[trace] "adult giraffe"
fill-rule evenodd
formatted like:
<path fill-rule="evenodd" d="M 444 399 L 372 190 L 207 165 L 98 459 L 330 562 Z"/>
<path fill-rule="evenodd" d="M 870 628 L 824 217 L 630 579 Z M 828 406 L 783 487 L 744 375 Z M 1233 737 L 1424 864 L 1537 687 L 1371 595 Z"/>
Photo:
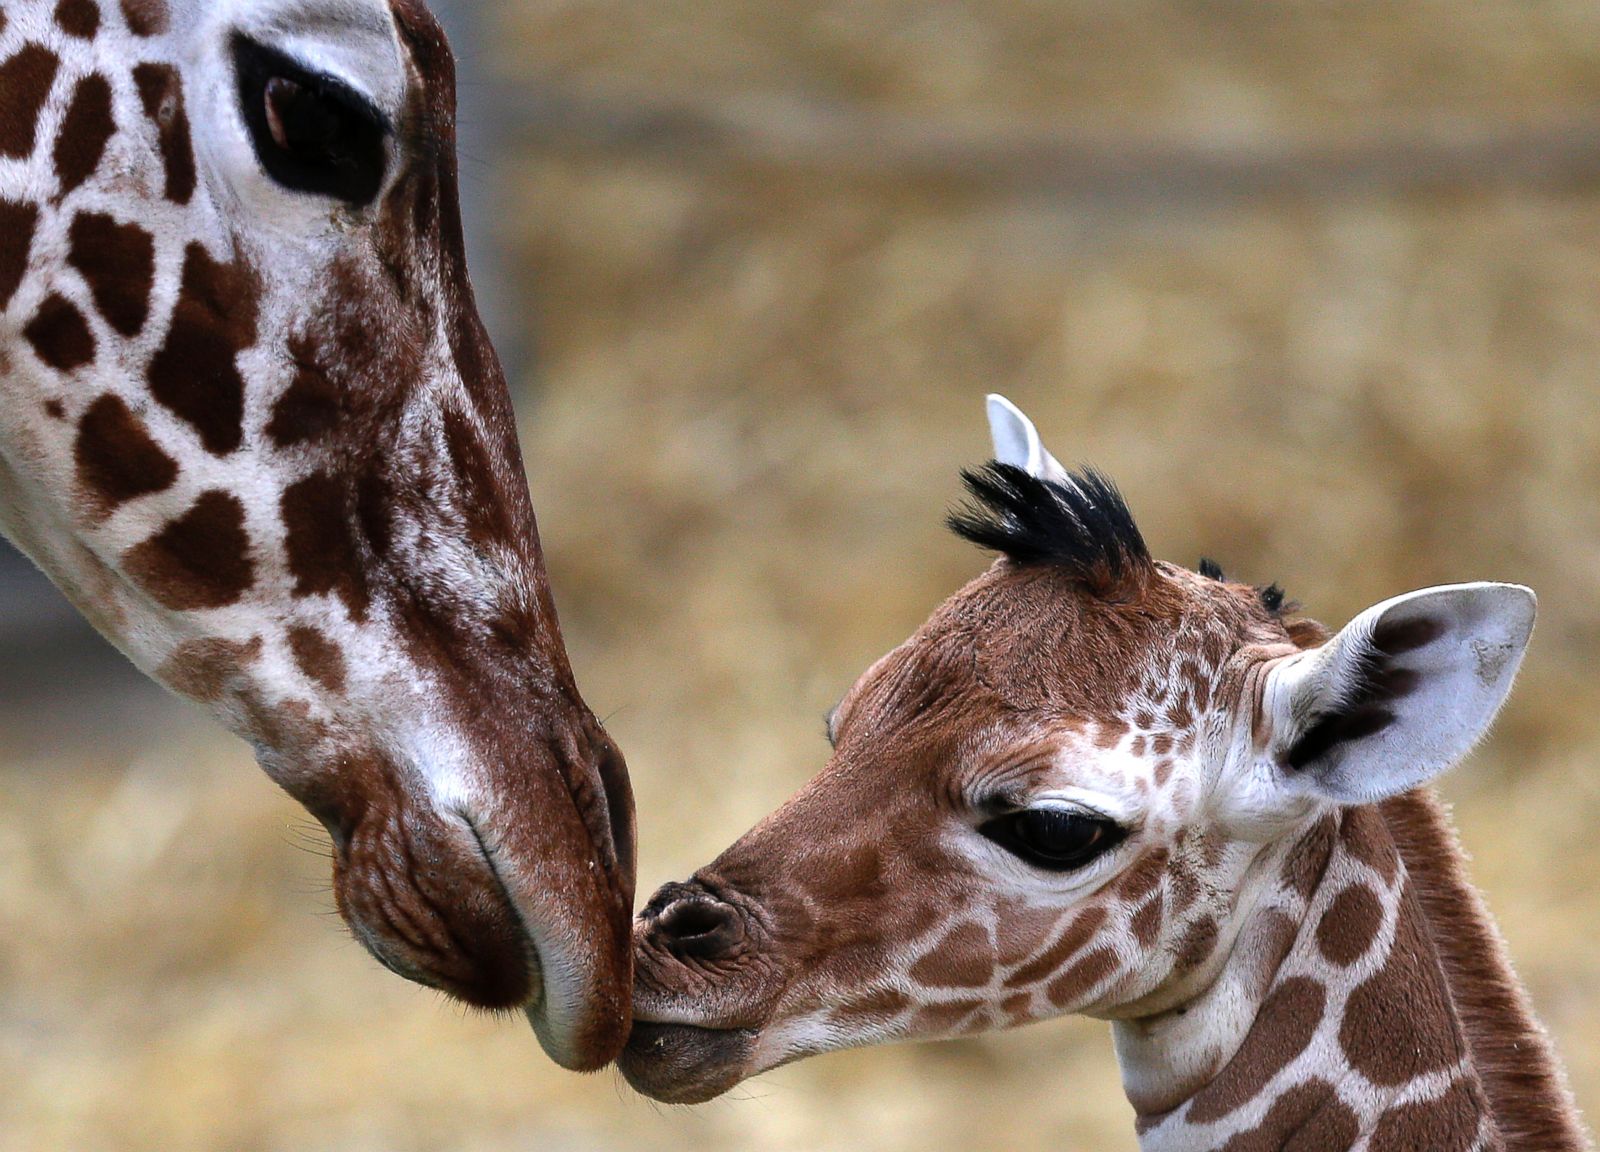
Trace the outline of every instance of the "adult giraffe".
<path fill-rule="evenodd" d="M 899 1038 L 954 1036 L 1078 1011 L 1112 1020 L 1125 1086 L 1146 1152 L 1421 1152 L 1574 1152 L 1588 1146 L 1547 1041 L 1531 1014 L 1427 780 L 1459 759 L 1485 730 L 1510 688 L 1534 622 L 1533 594 L 1512 584 L 1457 585 L 1405 595 L 1370 608 L 1333 638 L 1307 620 L 1285 620 L 1282 592 L 1226 582 L 1209 562 L 1197 573 L 1152 560 L 1119 494 L 1098 474 L 1069 475 L 1043 448 L 1030 422 L 1000 398 L 990 398 L 998 462 L 967 478 L 978 503 L 953 525 L 1004 557 L 863 676 L 830 719 L 835 758 L 804 790 L 687 883 L 663 887 L 637 922 L 635 1029 L 621 1064 L 631 1083 L 666 1101 L 701 1101 L 764 1069 L 814 1052 Z"/>
<path fill-rule="evenodd" d="M 98 628 L 159 682 L 204 704 L 254 745 L 263 768 L 326 825 L 333 839 L 337 904 L 357 936 L 386 967 L 479 1006 L 525 1009 L 547 1051 L 564 1066 L 590 1068 L 613 1059 L 627 1034 L 634 813 L 624 763 L 574 687 L 547 584 L 503 375 L 477 316 L 463 256 L 454 153 L 454 65 L 441 30 L 419 0 L 5 0 L 0 6 L 0 525 Z"/>

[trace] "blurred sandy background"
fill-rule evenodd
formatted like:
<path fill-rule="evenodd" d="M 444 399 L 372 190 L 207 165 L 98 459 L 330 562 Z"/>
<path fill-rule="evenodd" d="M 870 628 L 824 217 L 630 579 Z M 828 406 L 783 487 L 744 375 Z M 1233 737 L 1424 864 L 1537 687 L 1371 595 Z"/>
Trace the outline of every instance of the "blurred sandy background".
<path fill-rule="evenodd" d="M 1600 184 L 1580 161 L 1600 95 L 1600 9 L 1588 3 L 869 2 L 517 3 L 485 8 L 497 50 L 466 61 L 468 75 L 531 83 L 533 123 L 520 146 L 469 158 L 469 173 L 515 205 L 495 221 L 538 363 L 518 392 L 530 477 L 567 637 L 584 691 L 627 750 L 640 805 L 641 895 L 707 859 L 823 763 L 822 715 L 859 671 L 986 562 L 940 527 L 961 467 L 987 455 L 981 395 L 1000 389 L 1029 409 L 1063 459 L 1095 461 L 1121 481 L 1157 554 L 1191 565 L 1203 552 L 1244 578 L 1276 580 L 1329 623 L 1402 589 L 1474 577 L 1525 580 L 1541 594 L 1542 619 L 1524 678 L 1493 738 L 1447 785 L 1482 883 L 1589 1112 L 1600 1112 L 1600 690 L 1592 671 L 1600 646 Z M 63 632 L 52 600 L 12 596 L 0 616 L 0 1148 L 23 1150 L 439 1150 L 1135 1148 L 1104 1025 L 1069 1021 L 979 1040 L 831 1055 L 780 1071 L 709 1107 L 665 1110 L 634 1097 L 616 1077 L 559 1074 L 518 1024 L 468 1016 L 368 961 L 332 914 L 320 833 L 256 771 L 244 748 Z M 1301 157 L 1329 144 L 1355 151 L 1264 190 L 1182 178 L 1171 156 Z M 1488 136 L 1519 145 L 1433 179 L 1410 179 L 1431 146 Z M 1030 156 L 1087 137 L 1104 161 L 1041 174 Z M 1580 160 L 1542 161 L 1576 139 Z M 1125 161 L 1134 177 L 1095 188 Z"/>

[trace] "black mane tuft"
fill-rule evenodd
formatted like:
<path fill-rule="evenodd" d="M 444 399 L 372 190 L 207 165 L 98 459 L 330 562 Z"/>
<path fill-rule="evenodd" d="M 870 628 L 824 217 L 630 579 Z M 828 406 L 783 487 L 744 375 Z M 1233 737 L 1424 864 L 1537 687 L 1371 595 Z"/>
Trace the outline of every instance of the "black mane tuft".
<path fill-rule="evenodd" d="M 1264 608 L 1272 615 L 1278 615 L 1294 606 L 1286 601 L 1286 593 L 1278 584 L 1274 583 L 1258 590 L 1259 598 Z"/>
<path fill-rule="evenodd" d="M 1093 468 L 1070 474 L 1068 483 L 1042 480 L 1013 465 L 992 462 L 979 469 L 963 471 L 963 480 L 973 500 L 950 515 L 948 525 L 959 536 L 1003 555 L 1018 565 L 1057 565 L 1068 569 L 1104 593 L 1128 580 L 1141 581 L 1152 565 L 1151 555 L 1122 495 L 1111 480 Z"/>

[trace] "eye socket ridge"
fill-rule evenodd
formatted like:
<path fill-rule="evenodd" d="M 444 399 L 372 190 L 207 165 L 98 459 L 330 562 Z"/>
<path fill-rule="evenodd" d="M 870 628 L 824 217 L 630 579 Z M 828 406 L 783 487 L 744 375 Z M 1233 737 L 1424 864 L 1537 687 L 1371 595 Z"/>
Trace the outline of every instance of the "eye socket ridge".
<path fill-rule="evenodd" d="M 357 208 L 372 203 L 382 186 L 387 167 L 387 141 L 393 129 L 389 119 L 368 98 L 337 77 L 311 70 L 286 54 L 262 44 L 241 33 L 234 34 L 232 47 L 240 107 L 256 155 L 270 179 L 289 190 L 333 198 Z"/>
<path fill-rule="evenodd" d="M 1067 872 L 1079 869 L 1113 849 L 1126 838 L 1127 831 L 1110 818 L 1080 809 L 1057 806 L 1040 806 L 1012 811 L 990 818 L 978 826 L 979 833 L 1031 865 L 1051 872 Z"/>

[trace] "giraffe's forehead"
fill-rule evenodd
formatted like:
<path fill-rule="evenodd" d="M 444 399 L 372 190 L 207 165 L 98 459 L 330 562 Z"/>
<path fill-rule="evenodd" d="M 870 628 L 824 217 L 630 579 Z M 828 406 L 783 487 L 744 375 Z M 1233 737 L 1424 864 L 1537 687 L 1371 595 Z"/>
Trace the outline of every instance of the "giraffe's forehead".
<path fill-rule="evenodd" d="M 1046 567 L 1016 567 L 1001 563 L 948 599 L 909 640 L 868 669 L 842 703 L 841 720 L 861 714 L 878 730 L 915 721 L 960 741 L 989 740 L 985 722 L 1023 718 L 1022 730 L 1042 719 L 1092 728 L 1107 745 L 1117 734 L 1137 728 L 1150 733 L 1187 727 L 1215 701 L 1218 680 L 1231 656 L 1246 645 L 1282 640 L 1286 634 L 1244 587 L 1225 585 L 1162 564 L 1138 600 L 1110 602 L 1096 598 L 1066 573 Z"/>

